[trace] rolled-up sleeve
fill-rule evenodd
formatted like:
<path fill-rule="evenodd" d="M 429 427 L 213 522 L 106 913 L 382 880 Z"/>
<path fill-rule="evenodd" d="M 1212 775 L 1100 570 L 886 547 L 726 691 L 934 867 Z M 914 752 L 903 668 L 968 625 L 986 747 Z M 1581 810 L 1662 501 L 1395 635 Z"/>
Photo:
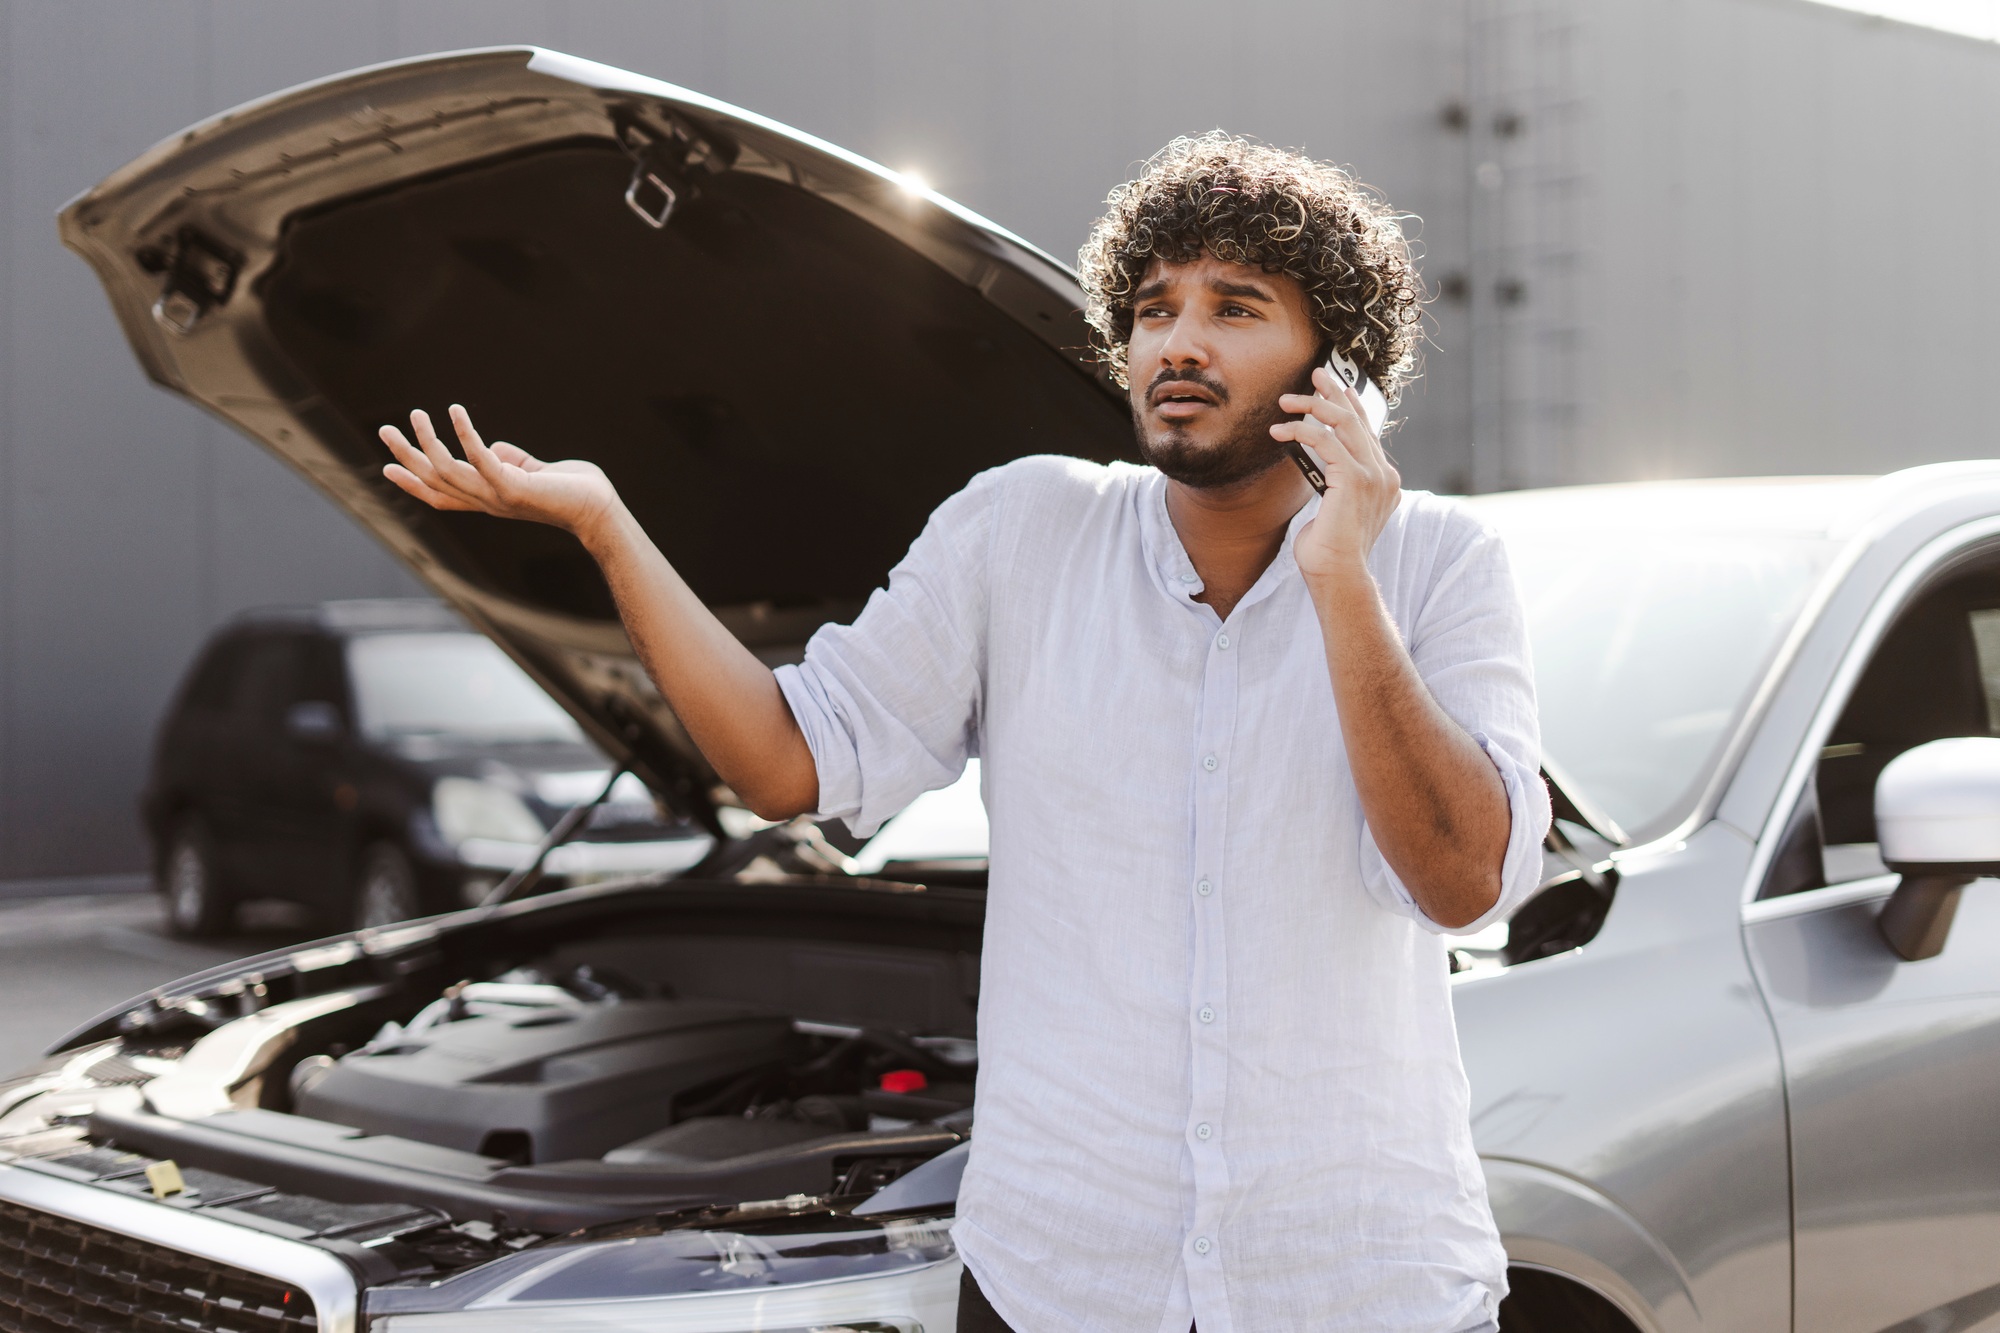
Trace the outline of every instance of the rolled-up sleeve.
<path fill-rule="evenodd" d="M 1406 634 L 1416 670 L 1442 709 L 1478 743 L 1502 778 L 1510 809 L 1510 832 L 1501 867 L 1501 890 L 1494 905 L 1471 924 L 1449 928 L 1424 913 L 1367 832 L 1362 841 L 1363 876 L 1377 895 L 1393 899 L 1426 929 L 1442 934 L 1469 934 L 1508 917 L 1541 882 L 1541 846 L 1552 818 L 1548 791 L 1540 776 L 1540 743 L 1531 657 L 1522 600 L 1501 538 L 1461 509 L 1446 528 L 1435 575 Z"/>
<path fill-rule="evenodd" d="M 867 837 L 921 793 L 948 785 L 960 775 L 975 745 L 988 621 L 987 565 L 1005 468 L 981 474 L 937 509 L 909 551 L 851 625 L 826 625 L 811 638 L 801 664 L 777 668 L 777 680 L 813 754 L 819 782 L 819 817 L 843 819 L 857 836 Z"/>

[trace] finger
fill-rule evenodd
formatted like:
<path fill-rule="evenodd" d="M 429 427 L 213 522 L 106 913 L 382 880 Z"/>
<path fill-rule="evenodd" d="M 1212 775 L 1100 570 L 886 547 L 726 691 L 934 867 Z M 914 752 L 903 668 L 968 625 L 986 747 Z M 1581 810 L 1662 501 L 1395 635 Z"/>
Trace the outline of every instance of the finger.
<path fill-rule="evenodd" d="M 1293 440 L 1310 448 L 1324 459 L 1340 462 L 1350 458 L 1360 461 L 1355 449 L 1341 437 L 1339 430 L 1309 413 L 1294 421 L 1277 423 L 1272 428 L 1273 438 Z"/>
<path fill-rule="evenodd" d="M 1328 426 L 1312 418 L 1306 417 L 1299 420 L 1276 423 L 1269 428 L 1274 439 L 1292 442 L 1303 446 L 1329 477 L 1350 463 L 1351 456 Z"/>
<path fill-rule="evenodd" d="M 1380 450 L 1352 391 L 1328 370 L 1321 368 L 1314 372 L 1314 382 L 1319 391 L 1312 396 L 1308 410 L 1309 419 L 1318 420 L 1333 430 L 1344 450 L 1360 462 L 1372 463 Z"/>
<path fill-rule="evenodd" d="M 469 502 L 431 487 L 408 469 L 399 464 L 392 463 L 383 466 L 383 475 L 402 490 L 434 508 L 442 510 L 468 510 L 474 508 Z"/>
<path fill-rule="evenodd" d="M 1369 435 L 1365 417 L 1353 409 L 1351 405 L 1317 395 L 1282 395 L 1279 402 L 1280 410 L 1299 414 L 1305 419 L 1314 421 L 1336 431 L 1349 430 L 1364 438 Z"/>
<path fill-rule="evenodd" d="M 435 431 L 428 414 L 419 409 L 411 413 L 412 425 L 424 455 L 432 466 L 432 476 L 425 478 L 432 486 L 474 501 L 481 499 L 487 489 L 483 479 L 472 465 L 453 456 Z"/>
<path fill-rule="evenodd" d="M 448 410 L 455 431 L 468 462 L 488 484 L 496 489 L 502 484 L 507 469 L 493 455 L 477 432 L 466 409 L 462 405 L 452 404 Z"/>
<path fill-rule="evenodd" d="M 535 471 L 544 466 L 541 462 L 516 445 L 503 441 L 499 441 L 490 446 L 491 453 L 503 463 L 528 471 Z"/>
<path fill-rule="evenodd" d="M 1380 466 L 1393 470 L 1380 434 L 1369 421 L 1362 397 L 1358 390 L 1342 384 L 1345 395 L 1369 442 L 1371 455 Z"/>
<path fill-rule="evenodd" d="M 426 480 L 434 473 L 428 458 L 395 426 L 385 424 L 378 432 L 378 436 L 389 449 L 396 462 L 419 479 Z"/>

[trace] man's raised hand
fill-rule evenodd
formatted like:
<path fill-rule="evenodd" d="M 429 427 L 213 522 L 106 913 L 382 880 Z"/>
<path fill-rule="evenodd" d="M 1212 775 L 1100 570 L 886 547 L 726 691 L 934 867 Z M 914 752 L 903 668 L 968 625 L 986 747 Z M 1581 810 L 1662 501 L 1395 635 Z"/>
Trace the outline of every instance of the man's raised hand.
<path fill-rule="evenodd" d="M 619 501 L 609 480 L 595 464 L 579 460 L 545 463 L 509 443 L 484 444 L 463 407 L 455 404 L 448 410 L 465 458 L 455 458 L 434 429 L 427 412 L 415 410 L 410 417 L 415 444 L 397 427 L 385 424 L 378 434 L 396 460 L 384 466 L 384 475 L 404 491 L 437 509 L 473 511 L 549 524 L 584 538 L 614 516 Z"/>

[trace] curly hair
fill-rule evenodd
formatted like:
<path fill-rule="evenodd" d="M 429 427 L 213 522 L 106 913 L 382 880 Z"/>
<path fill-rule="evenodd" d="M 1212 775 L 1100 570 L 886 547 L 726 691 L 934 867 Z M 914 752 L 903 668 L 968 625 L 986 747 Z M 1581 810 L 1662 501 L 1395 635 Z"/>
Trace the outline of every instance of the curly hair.
<path fill-rule="evenodd" d="M 1329 342 L 1358 364 L 1393 403 L 1415 370 L 1424 295 L 1399 219 L 1380 196 L 1337 167 L 1216 130 L 1196 137 L 1177 137 L 1146 162 L 1137 178 L 1115 188 L 1079 255 L 1079 276 L 1086 295 L 1085 314 L 1097 336 L 1099 352 L 1119 385 L 1126 386 L 1135 291 L 1151 261 L 1190 262 L 1206 252 L 1218 259 L 1291 276 L 1304 286 L 1317 323 Z"/>

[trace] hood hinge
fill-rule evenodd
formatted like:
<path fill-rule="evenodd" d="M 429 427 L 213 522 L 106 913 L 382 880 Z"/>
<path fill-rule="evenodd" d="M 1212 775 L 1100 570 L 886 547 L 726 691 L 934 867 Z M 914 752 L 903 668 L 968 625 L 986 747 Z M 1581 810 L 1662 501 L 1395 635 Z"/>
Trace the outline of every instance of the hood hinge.
<path fill-rule="evenodd" d="M 181 227 L 167 247 L 143 247 L 135 257 L 145 270 L 165 274 L 161 292 L 152 309 L 153 318 L 165 328 L 185 336 L 208 311 L 227 302 L 231 296 L 243 262 L 241 256 L 192 227 Z"/>

